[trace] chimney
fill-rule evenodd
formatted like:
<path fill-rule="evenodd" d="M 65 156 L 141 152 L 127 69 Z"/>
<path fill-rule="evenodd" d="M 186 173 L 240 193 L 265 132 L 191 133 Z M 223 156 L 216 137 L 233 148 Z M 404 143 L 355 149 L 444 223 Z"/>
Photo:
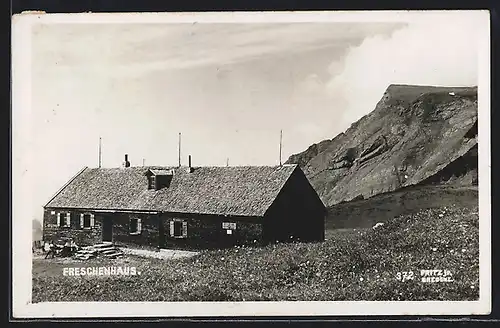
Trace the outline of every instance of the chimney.
<path fill-rule="evenodd" d="M 191 159 L 191 155 L 189 155 L 188 158 L 188 165 L 187 172 L 189 173 L 193 172 L 192 164 Z"/>
<path fill-rule="evenodd" d="M 128 160 L 128 154 L 125 154 L 125 157 L 123 165 L 125 168 L 130 167 L 130 162 Z"/>

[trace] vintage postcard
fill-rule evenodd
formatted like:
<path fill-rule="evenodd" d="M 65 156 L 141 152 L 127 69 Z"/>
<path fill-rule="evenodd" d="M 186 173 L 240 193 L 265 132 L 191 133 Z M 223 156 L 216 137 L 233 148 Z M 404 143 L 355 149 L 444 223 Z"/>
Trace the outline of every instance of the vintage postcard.
<path fill-rule="evenodd" d="M 491 306 L 490 187 L 490 61 L 489 12 L 485 11 L 277 12 L 70 14 L 25 13 L 12 17 L 13 134 L 12 300 L 14 318 L 183 317 L 409 315 L 458 315 L 489 314 Z"/>

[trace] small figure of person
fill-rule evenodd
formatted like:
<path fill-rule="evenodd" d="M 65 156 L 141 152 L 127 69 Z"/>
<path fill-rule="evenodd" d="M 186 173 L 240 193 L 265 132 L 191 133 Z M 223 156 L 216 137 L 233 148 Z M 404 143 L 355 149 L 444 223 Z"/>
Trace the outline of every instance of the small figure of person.
<path fill-rule="evenodd" d="M 48 250 L 46 255 L 45 258 L 46 260 L 51 254 L 51 258 L 54 258 L 55 254 L 55 246 L 53 242 L 54 241 L 50 241 L 50 243 L 48 245 Z"/>
<path fill-rule="evenodd" d="M 66 257 L 71 255 L 72 248 L 70 239 L 66 240 L 61 250 L 61 256 Z"/>
<path fill-rule="evenodd" d="M 71 239 L 70 244 L 71 250 L 73 254 L 75 252 L 78 251 L 78 245 L 75 243 L 73 239 Z"/>

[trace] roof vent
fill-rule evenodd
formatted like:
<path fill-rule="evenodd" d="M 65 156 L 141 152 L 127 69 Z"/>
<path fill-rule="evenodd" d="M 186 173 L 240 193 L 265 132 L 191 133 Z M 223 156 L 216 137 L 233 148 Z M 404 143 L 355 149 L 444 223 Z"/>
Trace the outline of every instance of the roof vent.
<path fill-rule="evenodd" d="M 122 166 L 126 168 L 130 167 L 130 162 L 128 160 L 128 154 L 125 154 L 124 161 L 122 165 L 124 165 Z"/>
<path fill-rule="evenodd" d="M 188 158 L 188 166 L 187 171 L 188 173 L 192 173 L 194 170 L 192 166 L 191 157 L 191 155 L 189 155 Z"/>

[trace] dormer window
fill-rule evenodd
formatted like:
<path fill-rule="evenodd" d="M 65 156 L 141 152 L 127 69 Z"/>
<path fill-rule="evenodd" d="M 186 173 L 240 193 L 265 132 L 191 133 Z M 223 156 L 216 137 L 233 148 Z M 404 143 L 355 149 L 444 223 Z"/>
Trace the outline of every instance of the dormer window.
<path fill-rule="evenodd" d="M 155 175 L 152 175 L 148 177 L 148 189 L 156 189 L 156 179 Z"/>
<path fill-rule="evenodd" d="M 169 186 L 171 181 L 173 177 L 173 171 L 171 170 L 166 170 L 164 169 L 160 170 L 156 170 L 150 169 L 144 174 L 147 176 L 148 182 L 148 189 L 151 190 L 158 190 Z"/>

